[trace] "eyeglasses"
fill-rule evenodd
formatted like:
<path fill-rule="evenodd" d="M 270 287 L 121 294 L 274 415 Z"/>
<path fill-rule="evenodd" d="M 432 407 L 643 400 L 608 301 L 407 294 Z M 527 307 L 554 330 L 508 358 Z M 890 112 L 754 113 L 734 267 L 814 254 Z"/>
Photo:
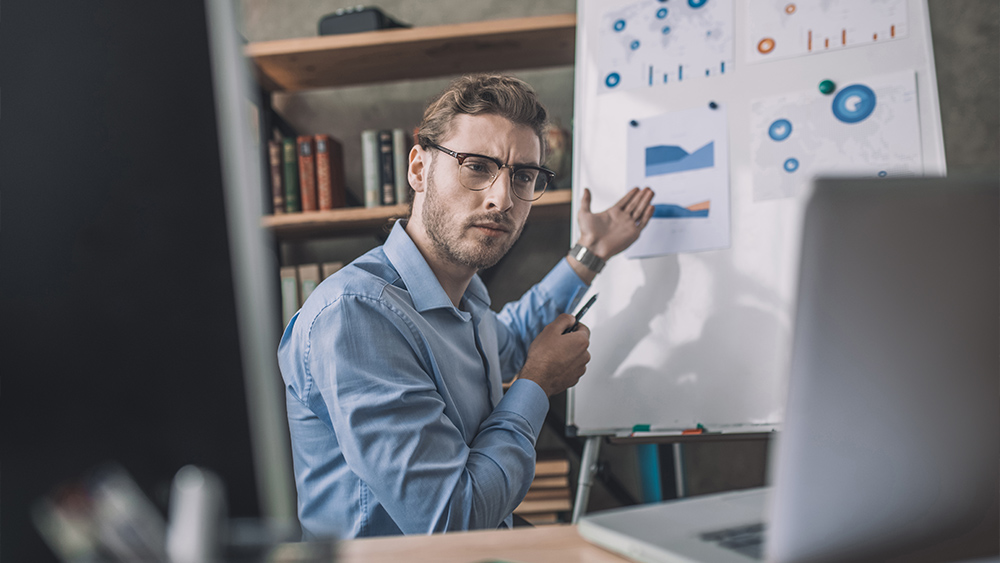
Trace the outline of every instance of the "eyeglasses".
<path fill-rule="evenodd" d="M 474 191 L 481 191 L 490 188 L 498 177 L 501 169 L 506 168 L 510 169 L 511 188 L 516 197 L 525 201 L 534 201 L 540 198 L 555 176 L 554 172 L 543 167 L 528 165 L 508 165 L 495 158 L 476 154 L 456 152 L 436 144 L 429 145 L 457 159 L 459 164 L 459 181 L 464 188 Z"/>

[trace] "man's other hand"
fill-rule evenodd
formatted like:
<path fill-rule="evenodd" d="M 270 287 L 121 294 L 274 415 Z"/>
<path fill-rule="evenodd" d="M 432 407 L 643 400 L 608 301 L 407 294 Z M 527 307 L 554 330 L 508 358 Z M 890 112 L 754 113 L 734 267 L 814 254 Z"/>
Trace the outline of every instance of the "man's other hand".
<path fill-rule="evenodd" d="M 585 188 L 582 196 L 578 219 L 581 235 L 579 243 L 601 258 L 607 260 L 629 247 L 638 237 L 653 215 L 654 209 L 650 203 L 655 193 L 649 188 L 640 189 L 636 187 L 628 191 L 618 202 L 608 209 L 600 213 L 591 213 L 591 191 Z"/>
<path fill-rule="evenodd" d="M 586 364 L 590 361 L 589 346 L 590 330 L 585 324 L 579 324 L 575 331 L 563 335 L 564 330 L 572 327 L 576 321 L 573 316 L 565 313 L 558 316 L 553 322 L 546 326 L 531 344 L 525 364 L 520 373 L 519 378 L 535 381 L 549 396 L 555 395 L 575 385 L 586 370 Z"/>

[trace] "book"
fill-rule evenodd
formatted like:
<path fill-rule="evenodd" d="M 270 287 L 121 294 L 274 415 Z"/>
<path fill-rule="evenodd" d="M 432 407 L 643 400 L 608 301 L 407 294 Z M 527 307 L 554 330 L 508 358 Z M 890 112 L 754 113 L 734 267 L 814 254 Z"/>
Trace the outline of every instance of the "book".
<path fill-rule="evenodd" d="M 408 203 L 410 186 L 409 186 L 407 177 L 409 156 L 411 145 L 407 138 L 406 133 L 403 129 L 398 128 L 392 130 L 395 182 L 395 199 L 396 203 Z"/>
<path fill-rule="evenodd" d="M 333 262 L 326 262 L 321 265 L 321 275 L 324 280 L 337 271 L 344 267 L 344 263 L 341 261 L 335 261 Z"/>
<path fill-rule="evenodd" d="M 283 174 L 282 161 L 282 147 L 280 141 L 268 140 L 268 150 L 271 192 L 272 196 L 273 214 L 277 215 L 285 213 L 285 208 L 284 191 L 282 179 Z"/>
<path fill-rule="evenodd" d="M 300 193 L 300 200 L 302 211 L 316 211 L 318 207 L 316 187 L 315 165 L 315 161 L 312 136 L 299 136 L 296 140 L 298 160 L 299 183 Z"/>
<path fill-rule="evenodd" d="M 319 209 L 324 210 L 346 207 L 346 188 L 343 149 L 340 142 L 328 135 L 318 134 L 314 136 L 315 142 L 316 176 L 318 203 Z"/>
<path fill-rule="evenodd" d="M 298 168 L 298 160 L 296 152 L 295 140 L 291 138 L 285 138 L 282 140 L 283 172 L 283 182 L 285 198 L 285 208 L 286 212 L 292 213 L 301 211 L 301 205 L 299 195 Z"/>
<path fill-rule="evenodd" d="M 523 500 L 513 512 L 520 514 L 546 512 L 567 511 L 572 509 L 572 501 L 569 497 L 557 499 L 540 499 L 536 500 L 528 499 Z"/>
<path fill-rule="evenodd" d="M 532 513 L 518 514 L 531 524 L 535 526 L 555 525 L 560 523 L 559 515 L 558 512 L 541 512 L 537 513 Z"/>
<path fill-rule="evenodd" d="M 568 475 L 559 475 L 555 476 L 536 476 L 529 487 L 532 489 L 541 489 L 567 487 L 570 486 Z"/>
<path fill-rule="evenodd" d="M 535 471 L 536 478 L 540 476 L 552 476 L 567 475 L 569 472 L 569 461 L 566 457 L 565 453 L 557 450 L 550 451 L 541 451 L 537 453 Z"/>
<path fill-rule="evenodd" d="M 376 207 L 380 205 L 380 167 L 378 137 L 378 132 L 372 129 L 362 131 L 362 161 L 364 196 L 365 208 Z"/>
<path fill-rule="evenodd" d="M 321 280 L 320 275 L 320 266 L 317 264 L 305 264 L 297 266 L 300 292 L 299 290 L 298 301 L 299 308 L 319 284 Z"/>
<path fill-rule="evenodd" d="M 279 268 L 282 311 L 282 326 L 285 327 L 297 311 L 299 307 L 299 300 L 298 296 L 299 286 L 297 274 L 297 268 L 293 266 Z"/>
<path fill-rule="evenodd" d="M 379 150 L 380 174 L 380 196 L 382 205 L 393 205 L 396 201 L 395 195 L 396 191 L 396 180 L 394 170 L 393 143 L 392 130 L 382 130 L 378 132 Z"/>
<path fill-rule="evenodd" d="M 540 500 L 563 499 L 570 499 L 570 491 L 569 487 L 550 489 L 536 489 L 532 487 L 528 491 L 523 500 Z"/>

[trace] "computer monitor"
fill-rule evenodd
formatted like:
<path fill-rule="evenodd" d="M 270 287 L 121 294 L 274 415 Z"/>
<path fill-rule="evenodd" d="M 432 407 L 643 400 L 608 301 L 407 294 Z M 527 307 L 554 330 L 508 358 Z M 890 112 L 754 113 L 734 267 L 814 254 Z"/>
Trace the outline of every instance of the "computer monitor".
<path fill-rule="evenodd" d="M 63 483 L 77 481 L 93 467 L 112 460 L 125 468 L 159 508 L 166 508 L 170 482 L 180 467 L 192 463 L 213 470 L 224 480 L 231 517 L 257 517 L 292 511 L 293 484 L 268 464 L 290 464 L 290 455 L 280 453 L 284 412 L 262 414 L 264 404 L 283 406 L 275 355 L 278 327 L 275 250 L 258 226 L 262 189 L 246 116 L 254 91 L 241 55 L 231 1 L 163 3 L 98 1 L 82 2 L 4 4 L 0 40 L 4 82 L 0 131 L 0 378 L 0 465 L 3 475 L 3 509 L 0 513 L 0 561 L 55 561 L 35 530 L 28 512 L 33 502 Z M 288 494 L 273 493 L 284 484 Z M 262 396 L 269 384 L 275 394 Z"/>

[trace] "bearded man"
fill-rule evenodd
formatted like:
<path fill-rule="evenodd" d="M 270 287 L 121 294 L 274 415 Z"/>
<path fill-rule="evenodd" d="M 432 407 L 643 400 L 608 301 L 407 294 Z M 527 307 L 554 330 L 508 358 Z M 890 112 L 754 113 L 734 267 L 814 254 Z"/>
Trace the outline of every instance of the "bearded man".
<path fill-rule="evenodd" d="M 413 194 L 410 217 L 396 223 L 386 241 L 322 282 L 286 327 L 277 352 L 285 385 L 300 519 L 305 538 L 336 536 L 342 538 L 508 527 L 533 478 L 536 442 L 549 406 L 548 398 L 574 385 L 586 370 L 590 330 L 582 324 L 573 332 L 574 318 L 568 314 L 607 260 L 633 243 L 652 215 L 651 190 L 633 189 L 604 213 L 590 213 L 590 191 L 584 191 L 579 217 L 580 239 L 569 255 L 520 299 L 495 313 L 477 271 L 494 265 L 518 239 L 534 201 L 552 184 L 554 174 L 542 167 L 547 114 L 531 87 L 519 79 L 501 75 L 478 75 L 457 79 L 426 111 L 409 157 L 408 178 Z M 517 377 L 505 394 L 500 385 Z"/>

